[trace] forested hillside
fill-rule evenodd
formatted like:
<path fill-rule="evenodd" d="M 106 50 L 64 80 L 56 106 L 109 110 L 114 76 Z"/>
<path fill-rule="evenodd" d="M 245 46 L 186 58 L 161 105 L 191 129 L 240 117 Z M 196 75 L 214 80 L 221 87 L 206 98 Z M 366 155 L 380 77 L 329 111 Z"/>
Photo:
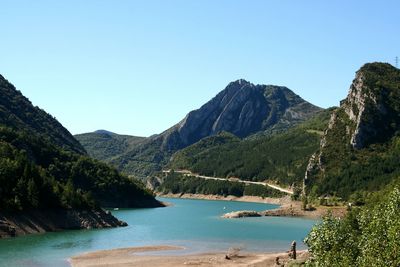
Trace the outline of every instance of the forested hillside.
<path fill-rule="evenodd" d="M 183 175 L 178 173 L 171 173 L 164 177 L 164 182 L 156 189 L 163 194 L 178 194 L 185 193 L 194 194 L 217 195 L 226 196 L 231 195 L 239 197 L 244 196 L 276 197 L 281 197 L 286 195 L 286 194 L 262 185 L 257 185 L 253 184 L 247 185 L 234 181 L 208 180 L 190 176 Z"/>
<path fill-rule="evenodd" d="M 321 135 L 328 122 L 330 114 L 333 109 L 329 109 L 320 112 L 309 120 L 292 129 L 282 133 L 271 135 L 259 135 L 255 137 L 242 140 L 229 133 L 224 133 L 204 139 L 174 154 L 169 167 L 173 169 L 188 169 L 195 173 L 211 176 L 224 177 L 239 177 L 243 179 L 258 181 L 268 180 L 272 180 L 282 184 L 289 185 L 295 184 L 300 185 L 303 179 L 309 157 L 315 152 L 319 145 Z"/>
<path fill-rule="evenodd" d="M 76 152 L 81 154 L 85 154 L 85 151 L 81 144 L 52 116 L 41 109 L 33 106 L 31 102 L 25 97 L 10 83 L 2 76 L 0 74 L 0 125 L 4 125 L 11 128 L 25 131 L 36 135 L 45 140 L 65 149 Z"/>
<path fill-rule="evenodd" d="M 336 195 L 346 199 L 354 198 L 372 191 L 376 191 L 400 177 L 400 70 L 386 63 L 370 63 L 365 65 L 357 72 L 346 99 L 341 102 L 341 106 L 333 113 L 326 131 L 322 139 L 319 150 L 310 160 L 306 175 L 307 193 L 311 196 L 318 196 L 324 194 Z"/>
<path fill-rule="evenodd" d="M 1 100 L 0 107 L 0 211 L 22 211 L 32 209 L 63 208 L 61 209 L 78 208 L 117 207 L 142 207 L 161 206 L 151 192 L 147 191 L 141 183 L 130 179 L 122 175 L 115 169 L 88 157 L 81 146 L 65 128 L 53 118 L 42 110 L 33 107 L 29 101 L 2 77 L 0 85 Z"/>
<path fill-rule="evenodd" d="M 255 85 L 242 79 L 230 83 L 219 93 L 213 98 L 198 109 L 190 112 L 180 122 L 161 133 L 128 145 L 116 139 L 126 138 L 122 136 L 100 136 L 96 134 L 78 135 L 77 137 L 89 153 L 99 159 L 112 164 L 125 173 L 143 178 L 150 176 L 159 171 L 169 162 L 172 154 L 205 138 L 214 136 L 221 132 L 226 132 L 242 138 L 257 134 L 271 134 L 283 132 L 307 120 L 322 109 L 306 101 L 286 87 L 270 85 Z M 110 148 L 110 143 L 116 146 Z M 133 140 L 129 136 L 127 140 Z"/>
<path fill-rule="evenodd" d="M 122 154 L 126 152 L 147 139 L 144 137 L 140 137 L 125 135 L 121 135 L 106 131 L 102 130 L 99 130 L 94 132 L 90 133 L 79 134 L 74 136 L 82 145 L 86 150 L 90 156 L 96 159 L 106 162 L 110 162 L 113 158 Z"/>
<path fill-rule="evenodd" d="M 0 127 L 0 185 L 0 210 L 16 210 L 58 208 L 91 208 L 100 207 L 142 207 L 158 205 L 151 192 L 146 191 L 142 184 L 121 175 L 114 169 L 84 155 L 80 155 L 57 147 L 27 132 L 14 130 L 10 128 Z"/>

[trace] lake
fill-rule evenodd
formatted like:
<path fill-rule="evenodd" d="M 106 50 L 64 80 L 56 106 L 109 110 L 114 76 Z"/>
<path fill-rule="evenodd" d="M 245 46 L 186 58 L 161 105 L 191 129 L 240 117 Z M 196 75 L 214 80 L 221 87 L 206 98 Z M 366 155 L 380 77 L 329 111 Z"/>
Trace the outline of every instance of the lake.
<path fill-rule="evenodd" d="M 291 241 L 296 240 L 300 249 L 305 247 L 302 241 L 316 221 L 302 218 L 272 217 L 265 217 L 234 219 L 221 219 L 221 215 L 227 212 L 241 210 L 255 210 L 260 211 L 277 207 L 276 205 L 244 202 L 159 198 L 159 200 L 171 203 L 171 207 L 150 209 L 123 209 L 111 212 L 118 218 L 127 222 L 130 226 L 121 228 L 86 230 L 76 230 L 30 235 L 16 238 L 0 240 L 0 266 L 23 266 L 38 267 L 69 266 L 68 258 L 74 255 L 89 251 L 135 246 L 152 245 L 172 245 L 185 246 L 186 250 L 161 253 L 173 253 L 177 254 L 213 251 L 226 251 L 231 247 L 239 247 L 246 251 L 281 251 L 289 249 Z"/>

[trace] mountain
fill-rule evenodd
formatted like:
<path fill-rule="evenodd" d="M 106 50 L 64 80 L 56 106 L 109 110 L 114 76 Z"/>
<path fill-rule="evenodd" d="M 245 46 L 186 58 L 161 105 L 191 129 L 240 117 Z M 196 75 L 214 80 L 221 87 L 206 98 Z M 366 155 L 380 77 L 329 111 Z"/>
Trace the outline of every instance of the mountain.
<path fill-rule="evenodd" d="M 370 63 L 365 65 L 358 70 L 349 90 L 347 98 L 342 101 L 340 107 L 333 112 L 326 130 L 320 144 L 319 150 L 310 158 L 305 177 L 305 188 L 308 194 L 315 196 L 323 194 L 337 195 L 343 198 L 355 198 L 368 192 L 375 191 L 394 181 L 398 180 L 400 176 L 399 164 L 400 160 L 400 70 L 386 63 Z"/>
<path fill-rule="evenodd" d="M 10 83 L 0 74 L 0 88 L 1 92 L 0 105 L 0 124 L 17 129 L 31 132 L 40 137 L 65 149 L 82 154 L 86 153 L 82 146 L 55 118 L 38 107 L 34 107 L 30 101 L 25 97 Z"/>
<path fill-rule="evenodd" d="M 113 133 L 113 132 L 102 129 L 98 129 L 100 130 L 97 130 L 93 133 L 102 134 L 113 135 L 116 133 Z"/>
<path fill-rule="evenodd" d="M 122 223 L 99 207 L 150 207 L 161 206 L 150 191 L 146 190 L 143 184 L 120 174 L 117 170 L 105 164 L 88 157 L 79 142 L 58 122 L 50 115 L 36 107 L 7 81 L 1 75 L 0 92 L 0 194 L 0 237 L 49 230 L 120 226 Z"/>
<path fill-rule="evenodd" d="M 97 154 L 93 151 L 100 152 L 93 147 L 106 147 L 95 141 L 82 140 L 82 136 L 76 136 L 90 153 L 97 158 L 111 163 L 125 173 L 143 177 L 161 169 L 167 163 L 174 152 L 193 144 L 204 138 L 212 136 L 224 131 L 232 134 L 240 138 L 245 138 L 258 133 L 267 134 L 284 131 L 310 118 L 322 109 L 309 103 L 285 87 L 269 85 L 255 85 L 244 80 L 238 80 L 229 84 L 226 88 L 197 110 L 191 111 L 182 121 L 160 134 L 152 136 L 131 146 L 122 145 L 122 149 L 115 149 L 114 153 L 101 152 Z M 91 136 L 98 139 L 99 135 Z"/>
<path fill-rule="evenodd" d="M 104 130 L 97 130 L 97 131 L 90 133 L 79 134 L 74 136 L 86 150 L 91 157 L 107 162 L 111 161 L 113 157 L 126 153 L 130 149 L 134 147 L 140 143 L 146 140 L 146 138 L 126 135 L 120 135 Z"/>
<path fill-rule="evenodd" d="M 202 175 L 220 177 L 239 177 L 245 180 L 261 181 L 268 180 L 289 186 L 295 184 L 300 185 L 310 157 L 318 148 L 321 135 L 328 123 L 332 109 L 327 109 L 319 112 L 310 119 L 284 132 L 271 135 L 257 136 L 253 138 L 241 139 L 231 134 L 225 132 L 209 137 L 203 139 L 194 144 L 176 152 L 171 158 L 168 168 L 173 169 L 185 169 Z"/>
<path fill-rule="evenodd" d="M 177 150 L 192 144 L 205 137 L 211 136 L 223 131 L 231 133 L 241 138 L 243 138 L 261 131 L 276 131 L 289 128 L 309 118 L 321 109 L 307 102 L 287 88 L 285 87 L 269 85 L 255 85 L 244 80 L 239 80 L 230 83 L 227 87 L 199 109 L 192 111 L 179 123 L 161 134 L 163 138 L 163 147 L 167 150 Z"/>

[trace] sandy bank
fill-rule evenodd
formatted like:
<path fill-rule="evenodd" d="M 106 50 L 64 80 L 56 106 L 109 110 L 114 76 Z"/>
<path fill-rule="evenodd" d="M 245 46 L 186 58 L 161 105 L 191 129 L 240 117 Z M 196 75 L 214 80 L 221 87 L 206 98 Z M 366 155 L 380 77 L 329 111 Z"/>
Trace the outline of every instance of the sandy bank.
<path fill-rule="evenodd" d="M 231 195 L 226 196 L 216 195 L 194 194 L 189 194 L 187 193 L 183 194 L 177 193 L 179 194 L 161 194 L 157 195 L 160 197 L 171 198 L 198 199 L 209 200 L 214 200 L 237 201 L 247 202 L 262 203 L 273 204 L 280 205 L 289 204 L 292 202 L 289 195 L 281 198 L 274 198 L 266 197 L 264 198 L 256 196 L 245 196 L 239 197 Z"/>
<path fill-rule="evenodd" d="M 249 202 L 263 203 L 280 205 L 280 207 L 276 209 L 259 212 L 259 216 L 273 216 L 296 217 L 303 217 L 313 219 L 320 219 L 330 211 L 334 217 L 344 217 L 346 213 L 346 207 L 340 206 L 329 207 L 323 206 L 319 206 L 312 210 L 305 211 L 301 209 L 302 205 L 301 201 L 295 201 L 291 200 L 290 196 L 286 196 L 281 198 L 270 198 L 268 197 L 264 198 L 256 196 L 246 196 L 238 197 L 230 195 L 225 197 L 220 195 L 189 194 L 160 194 L 159 197 L 172 198 L 197 199 L 212 200 L 238 201 Z M 226 218 L 232 218 L 247 217 L 245 216 L 232 216 L 235 212 L 232 212 L 232 214 L 227 214 Z M 241 214 L 242 211 L 235 211 Z"/>
<path fill-rule="evenodd" d="M 209 253 L 190 255 L 175 256 L 155 255 L 142 255 L 141 252 L 156 252 L 168 250 L 177 250 L 183 248 L 168 246 L 152 246 L 150 247 L 137 247 L 100 251 L 87 253 L 73 257 L 70 261 L 73 267 L 84 267 L 105 266 L 126 267 L 131 266 L 152 267 L 156 266 L 161 267 L 186 266 L 252 266 L 256 267 L 275 266 L 277 256 L 281 264 L 288 263 L 288 253 L 240 253 L 230 259 L 225 259 L 225 253 Z M 305 250 L 298 253 L 298 261 L 303 261 L 309 256 Z"/>
<path fill-rule="evenodd" d="M 290 205 L 286 204 L 277 209 L 269 210 L 260 213 L 261 216 L 273 216 L 296 217 L 303 217 L 313 219 L 319 219 L 326 215 L 330 213 L 335 217 L 339 217 L 343 218 L 347 212 L 346 207 L 341 206 L 329 207 L 323 206 L 319 206 L 311 210 L 302 210 L 300 202 L 292 202 Z"/>

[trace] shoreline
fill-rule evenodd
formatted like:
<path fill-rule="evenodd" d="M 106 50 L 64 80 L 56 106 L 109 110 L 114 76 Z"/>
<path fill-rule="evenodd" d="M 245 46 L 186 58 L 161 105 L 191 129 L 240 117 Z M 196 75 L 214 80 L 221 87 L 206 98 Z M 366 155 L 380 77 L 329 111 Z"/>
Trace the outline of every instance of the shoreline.
<path fill-rule="evenodd" d="M 151 267 L 155 266 L 164 267 L 187 266 L 186 265 L 215 267 L 242 266 L 262 267 L 269 266 L 276 266 L 276 260 L 279 256 L 279 264 L 286 265 L 289 260 L 288 252 L 264 252 L 238 251 L 232 253 L 212 250 L 208 252 L 195 252 L 192 254 L 178 254 L 180 250 L 186 250 L 186 248 L 166 245 L 154 246 L 119 248 L 121 249 L 102 250 L 80 254 L 72 257 L 69 260 L 72 267 L 113 266 L 119 267 L 134 266 Z M 247 202 L 273 204 L 280 205 L 279 208 L 271 210 L 275 212 L 286 211 L 294 206 L 301 207 L 301 202 L 291 201 L 290 196 L 281 198 L 265 198 L 254 196 L 243 196 L 245 197 L 193 194 L 158 194 L 157 197 L 170 198 L 195 199 L 210 200 L 239 201 Z M 298 251 L 297 263 L 303 263 L 308 259 L 309 255 L 307 250 Z M 308 217 L 310 216 L 300 215 L 296 213 L 296 217 Z M 286 215 L 274 215 L 271 216 L 288 216 Z M 224 257 L 230 255 L 228 260 Z M 287 245 L 289 250 L 290 244 Z M 174 255 L 174 251 L 178 252 Z"/>
<path fill-rule="evenodd" d="M 67 230 L 102 228 L 121 227 L 127 226 L 126 222 L 121 221 L 115 217 L 108 211 L 98 208 L 100 209 L 63 209 L 33 210 L 14 212 L 0 212 L 0 239 L 11 238 L 26 235 Z"/>
<path fill-rule="evenodd" d="M 223 266 L 251 266 L 255 267 L 276 266 L 276 258 L 279 257 L 280 264 L 287 264 L 289 260 L 288 252 L 266 253 L 258 253 L 244 252 L 232 250 L 226 253 L 218 252 L 212 252 L 196 254 L 182 255 L 170 255 L 150 254 L 154 252 L 181 250 L 186 248 L 173 246 L 147 246 L 145 247 L 134 247 L 90 252 L 71 257 L 69 261 L 72 267 L 107 266 L 123 267 L 130 266 L 134 266 L 151 267 L 156 266 L 163 267 L 186 266 L 188 265 L 216 267 Z M 308 253 L 306 250 L 298 251 L 296 263 L 304 262 L 308 257 Z M 227 254 L 230 259 L 225 259 Z"/>
<path fill-rule="evenodd" d="M 270 216 L 295 217 L 313 219 L 320 219 L 330 212 L 335 217 L 339 217 L 343 218 L 347 212 L 346 207 L 342 206 L 335 206 L 331 207 L 323 206 L 318 206 L 311 210 L 302 210 L 302 205 L 301 201 L 295 201 L 291 200 L 290 196 L 287 196 L 279 198 L 273 198 L 267 197 L 263 198 L 258 196 L 244 196 L 240 197 L 229 195 L 227 196 L 215 195 L 195 194 L 183 193 L 174 194 L 168 193 L 170 194 L 158 194 L 157 197 L 190 199 L 213 200 L 236 201 L 271 204 L 279 205 L 279 208 L 258 212 L 262 216 Z M 228 216 L 224 217 L 225 213 L 222 217 L 228 219 L 243 218 L 234 216 L 230 217 Z M 239 213 L 243 211 L 235 211 L 231 213 Z"/>
<path fill-rule="evenodd" d="M 265 198 L 257 196 L 243 196 L 239 197 L 231 195 L 226 196 L 216 195 L 195 194 L 185 193 L 184 194 L 180 193 L 174 194 L 170 193 L 168 194 L 157 194 L 157 197 L 170 198 L 194 199 L 207 200 L 211 200 L 234 201 L 246 202 L 257 203 L 272 204 L 279 205 L 283 205 L 290 204 L 292 201 L 289 196 L 279 198 L 275 198 L 265 197 Z"/>

